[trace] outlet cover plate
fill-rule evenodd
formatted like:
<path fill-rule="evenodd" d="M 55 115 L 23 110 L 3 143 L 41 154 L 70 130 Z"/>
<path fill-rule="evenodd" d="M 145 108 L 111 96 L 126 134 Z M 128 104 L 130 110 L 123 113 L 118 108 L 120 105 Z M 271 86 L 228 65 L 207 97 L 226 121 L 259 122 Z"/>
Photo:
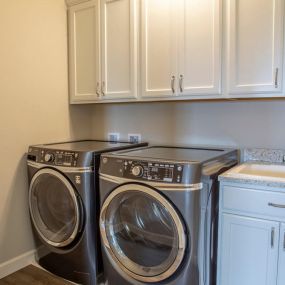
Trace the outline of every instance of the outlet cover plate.
<path fill-rule="evenodd" d="M 140 143 L 141 141 L 141 134 L 128 134 L 128 141 L 132 143 Z"/>
<path fill-rule="evenodd" d="M 108 133 L 108 140 L 112 142 L 118 142 L 120 139 L 120 133 Z"/>

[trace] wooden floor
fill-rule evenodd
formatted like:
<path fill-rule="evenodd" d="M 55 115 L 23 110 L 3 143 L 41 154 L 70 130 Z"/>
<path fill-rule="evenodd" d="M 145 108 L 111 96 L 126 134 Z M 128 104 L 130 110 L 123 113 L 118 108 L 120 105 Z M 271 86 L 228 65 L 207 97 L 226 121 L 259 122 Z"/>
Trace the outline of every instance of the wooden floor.
<path fill-rule="evenodd" d="M 70 285 L 73 283 L 68 282 L 49 273 L 39 268 L 32 265 L 30 265 L 26 267 L 2 279 L 0 279 L 0 285 Z"/>

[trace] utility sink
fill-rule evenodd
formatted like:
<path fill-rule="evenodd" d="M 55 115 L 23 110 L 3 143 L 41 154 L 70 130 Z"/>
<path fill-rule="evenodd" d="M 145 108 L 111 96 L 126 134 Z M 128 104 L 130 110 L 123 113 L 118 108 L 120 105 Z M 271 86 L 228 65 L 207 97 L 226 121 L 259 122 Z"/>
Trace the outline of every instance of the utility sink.
<path fill-rule="evenodd" d="M 259 176 L 263 177 L 272 178 L 285 179 L 285 165 L 269 164 L 248 163 L 245 163 L 230 170 L 231 174 L 236 174 L 252 176 L 257 177 Z"/>

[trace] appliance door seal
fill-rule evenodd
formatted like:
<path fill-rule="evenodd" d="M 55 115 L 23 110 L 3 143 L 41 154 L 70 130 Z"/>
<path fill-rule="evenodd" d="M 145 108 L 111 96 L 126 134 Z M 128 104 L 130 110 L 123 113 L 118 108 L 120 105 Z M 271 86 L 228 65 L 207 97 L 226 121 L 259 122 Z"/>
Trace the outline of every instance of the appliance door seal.
<path fill-rule="evenodd" d="M 100 228 L 102 240 L 107 254 L 111 261 L 118 268 L 122 270 L 134 279 L 145 282 L 158 282 L 166 279 L 173 275 L 182 263 L 185 254 L 186 246 L 186 236 L 184 224 L 178 212 L 166 198 L 153 188 L 143 184 L 133 183 L 129 183 L 118 186 L 106 199 L 102 207 L 100 217 Z"/>
<path fill-rule="evenodd" d="M 83 215 L 83 208 L 81 200 L 77 192 L 69 180 L 62 174 L 58 171 L 50 168 L 43 168 L 34 175 L 31 181 L 29 189 L 29 207 L 32 220 L 36 231 L 44 242 L 48 245 L 57 248 L 63 248 L 71 245 L 78 236 L 82 228 L 84 218 Z"/>

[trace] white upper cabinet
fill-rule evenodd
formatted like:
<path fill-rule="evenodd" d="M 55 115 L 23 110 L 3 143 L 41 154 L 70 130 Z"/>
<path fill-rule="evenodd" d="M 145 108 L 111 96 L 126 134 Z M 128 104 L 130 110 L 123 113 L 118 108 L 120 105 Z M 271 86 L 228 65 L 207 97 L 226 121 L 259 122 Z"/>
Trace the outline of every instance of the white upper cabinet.
<path fill-rule="evenodd" d="M 220 94 L 221 67 L 221 5 L 220 0 L 142 0 L 141 40 L 141 82 L 142 96 L 162 96 L 185 95 Z"/>
<path fill-rule="evenodd" d="M 71 6 L 86 2 L 91 1 L 93 0 L 65 0 L 67 6 Z"/>
<path fill-rule="evenodd" d="M 71 103 L 76 103 L 179 100 L 192 99 L 215 99 L 277 97 L 284 97 L 283 83 L 284 79 L 283 65 L 284 57 L 284 0 L 66 0 L 69 16 L 69 49 L 70 95 Z"/>
<path fill-rule="evenodd" d="M 98 8 L 95 1 L 88 2 L 73 6 L 69 10 L 69 65 L 70 87 L 70 95 L 71 103 L 91 101 L 95 101 L 98 99 L 99 93 L 97 84 L 100 82 L 100 76 L 99 47 L 98 43 L 99 35 Z"/>
<path fill-rule="evenodd" d="M 137 27 L 136 22 L 136 12 L 137 8 L 136 1 L 130 0 L 103 0 L 101 3 L 101 61 L 102 66 L 101 85 L 102 99 L 113 99 L 136 98 L 137 82 L 137 44 L 136 31 Z"/>
<path fill-rule="evenodd" d="M 142 96 L 169 96 L 175 94 L 175 84 L 177 73 L 177 36 L 176 13 L 176 0 L 143 0 L 141 9 L 141 86 Z"/>
<path fill-rule="evenodd" d="M 184 95 L 217 94 L 221 93 L 221 23 L 221 0 L 183 0 L 181 2 L 179 15 L 180 23 L 178 32 L 180 36 L 178 41 L 179 53 L 179 92 Z"/>
<path fill-rule="evenodd" d="M 115 100 L 136 98 L 137 94 L 137 6 L 136 0 L 93 0 L 69 7 L 69 58 L 70 80 L 70 93 L 71 103 L 77 103 L 98 102 L 104 100 Z"/>
<path fill-rule="evenodd" d="M 283 62 L 283 23 L 284 11 L 283 0 L 229 0 L 227 10 L 227 32 L 228 42 L 227 51 L 228 89 L 229 94 L 277 93 L 282 91 L 282 82 L 283 72 L 282 68 Z"/>

